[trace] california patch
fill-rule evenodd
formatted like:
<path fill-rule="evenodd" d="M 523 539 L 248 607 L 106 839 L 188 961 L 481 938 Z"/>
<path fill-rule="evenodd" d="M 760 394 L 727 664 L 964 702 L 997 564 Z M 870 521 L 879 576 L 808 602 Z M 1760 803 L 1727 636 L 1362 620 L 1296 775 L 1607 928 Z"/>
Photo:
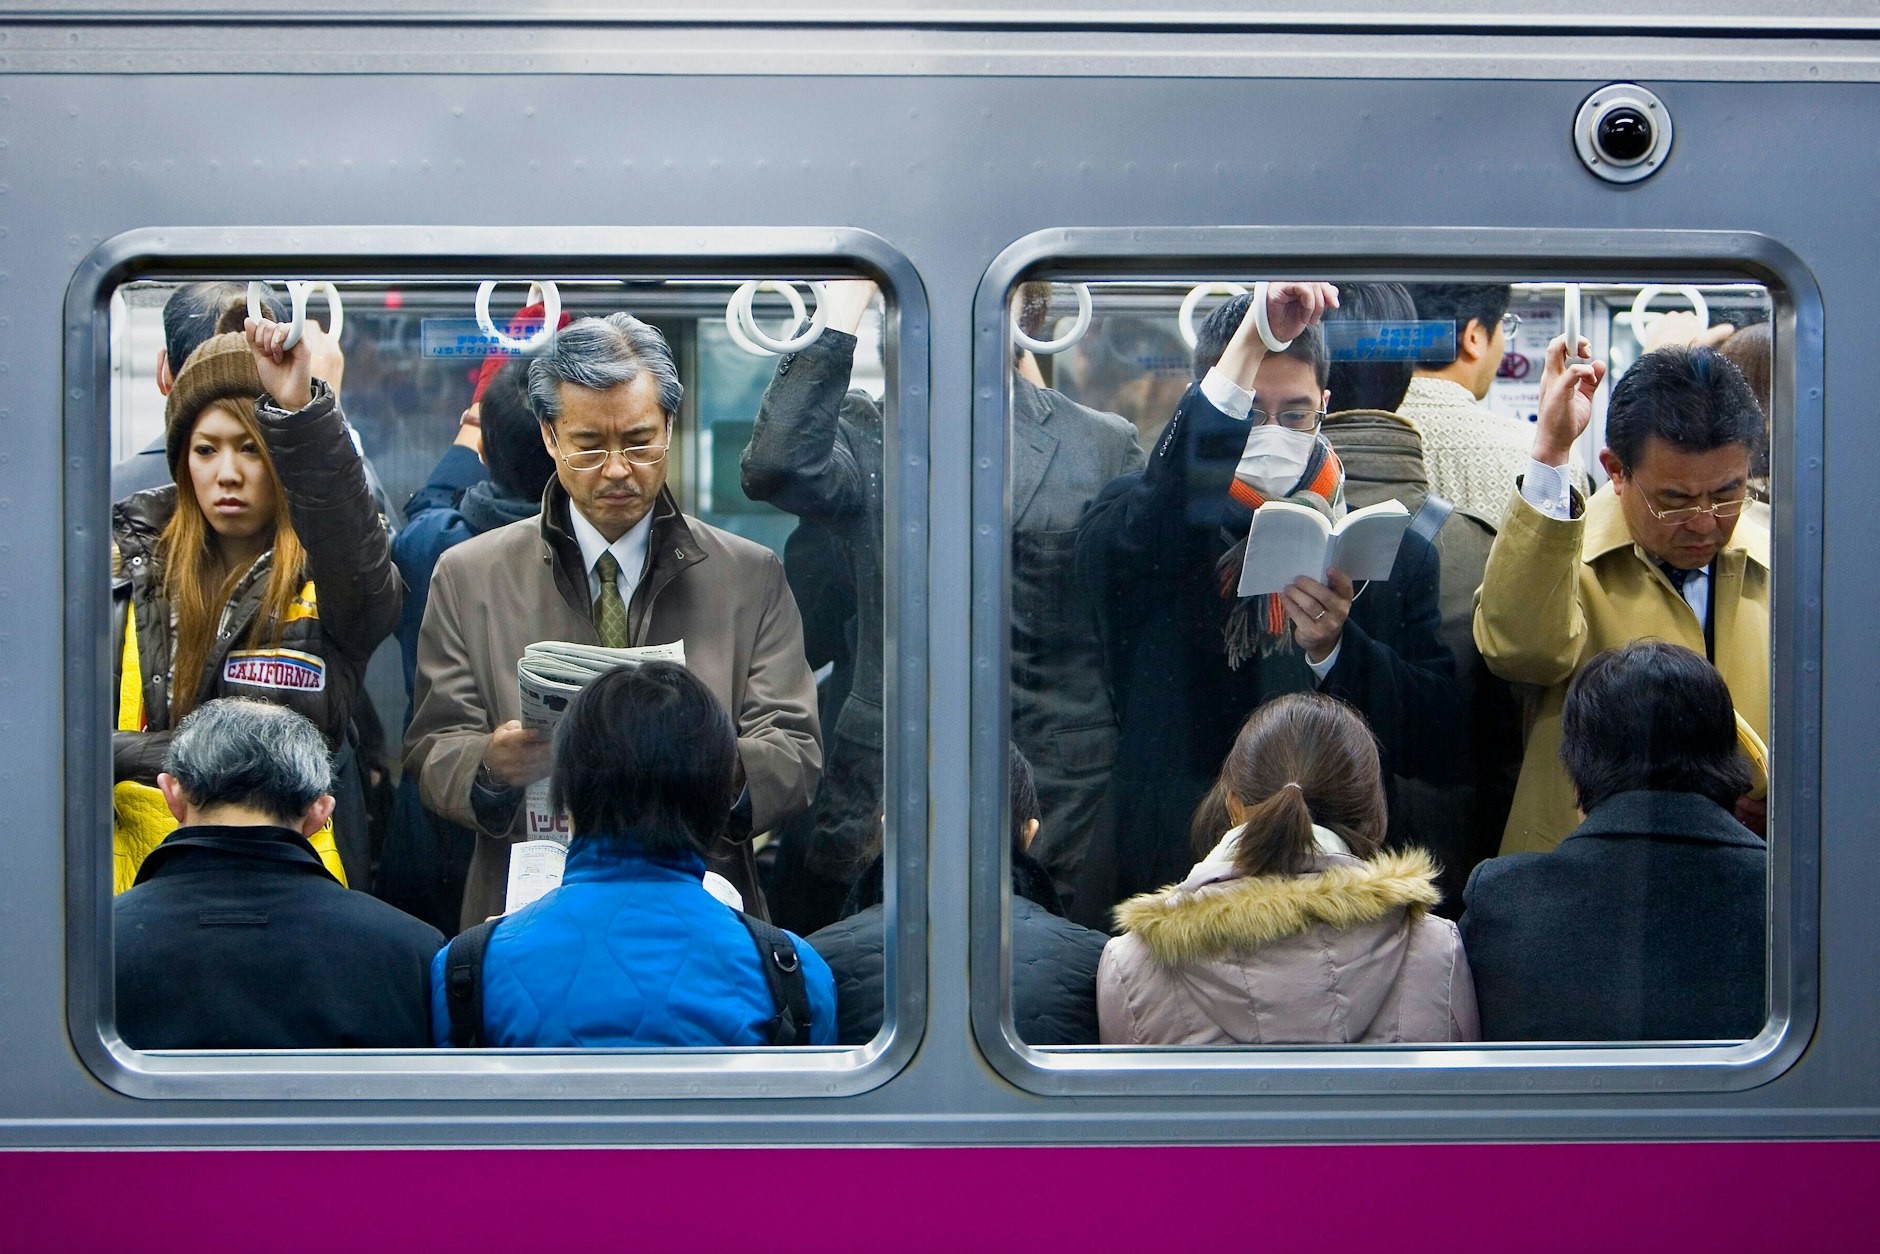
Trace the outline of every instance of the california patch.
<path fill-rule="evenodd" d="M 281 649 L 240 651 L 229 654 L 224 668 L 223 681 L 230 684 L 308 692 L 323 691 L 326 683 L 326 668 L 322 659 L 302 652 Z"/>

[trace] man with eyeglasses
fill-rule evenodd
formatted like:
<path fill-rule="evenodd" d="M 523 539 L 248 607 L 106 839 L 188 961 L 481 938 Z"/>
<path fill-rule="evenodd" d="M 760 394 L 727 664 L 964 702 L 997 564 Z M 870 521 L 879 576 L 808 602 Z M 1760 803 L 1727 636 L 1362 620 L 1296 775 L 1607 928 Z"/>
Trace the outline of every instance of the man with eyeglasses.
<path fill-rule="evenodd" d="M 405 770 L 417 773 L 425 807 L 478 833 L 461 914 L 465 927 L 503 910 L 510 841 L 521 838 L 524 789 L 549 774 L 549 740 L 522 726 L 516 664 L 527 644 L 563 639 L 616 647 L 684 642 L 687 665 L 731 712 L 738 729 L 739 773 L 729 832 L 708 855 L 708 865 L 739 889 L 747 912 L 767 917 L 748 838 L 804 811 L 815 791 L 822 767 L 814 678 L 805 659 L 800 616 L 778 558 L 768 549 L 681 513 L 666 485 L 673 430 L 684 392 L 669 347 L 657 329 L 620 312 L 605 318 L 583 318 L 562 329 L 528 369 L 529 402 L 556 468 L 539 515 L 477 536 L 449 550 L 437 564 L 419 642 L 414 714 L 406 738 Z"/>
<path fill-rule="evenodd" d="M 1422 439 L 1429 489 L 1461 509 L 1491 519 L 1499 517 L 1511 484 L 1524 469 L 1531 436 L 1526 423 L 1490 410 L 1483 403 L 1520 324 L 1519 316 L 1508 312 L 1511 290 L 1508 284 L 1425 283 L 1408 285 L 1419 320 L 1453 325 L 1453 359 L 1419 363 L 1397 412 L 1416 427 Z"/>
<path fill-rule="evenodd" d="M 1142 470 L 1113 480 L 1087 511 L 1077 534 L 1076 563 L 1101 613 L 1106 672 L 1119 712 L 1119 745 L 1112 777 L 1110 822 L 1095 847 L 1074 919 L 1101 923 L 1107 910 L 1085 915 L 1085 898 L 1103 905 L 1180 880 L 1192 863 L 1193 842 L 1218 840 L 1223 833 L 1190 830 L 1244 719 L 1261 703 L 1282 693 L 1316 690 L 1349 702 L 1363 713 L 1379 740 L 1387 774 L 1448 784 L 1469 771 L 1470 753 L 1451 652 L 1440 642 L 1440 562 L 1428 537 L 1407 530 L 1388 579 L 1358 587 L 1336 568 L 1323 581 L 1303 576 L 1275 595 L 1241 598 L 1236 587 L 1254 515 L 1268 501 L 1288 500 L 1336 519 L 1344 514 L 1344 468 L 1320 427 L 1335 398 L 1328 389 L 1330 364 L 1319 320 L 1340 298 L 1330 283 L 1272 282 L 1257 308 L 1255 290 L 1218 307 L 1199 331 L 1192 367 L 1195 378 Z M 1392 807 L 1392 837 L 1406 836 Z"/>
<path fill-rule="evenodd" d="M 1587 659 L 1632 640 L 1653 638 L 1684 646 L 1709 658 L 1725 677 L 1738 713 L 1761 738 L 1768 735 L 1770 540 L 1763 526 L 1743 516 L 1751 453 L 1763 439 L 1764 417 L 1739 369 L 1711 347 L 1669 346 L 1642 356 L 1612 390 L 1601 460 L 1611 483 L 1586 499 L 1565 474 L 1572 444 L 1586 430 L 1606 365 L 1580 355 L 1584 339 L 1569 362 L 1563 336 L 1549 346 L 1530 462 L 1505 511 L 1477 600 L 1474 635 L 1491 670 L 1512 681 L 1543 686 L 1501 852 L 1552 849 L 1577 823 L 1573 789 L 1560 760 L 1561 717 L 1567 686 Z M 1764 826 L 1763 802 L 1745 798 L 1735 806 L 1738 819 L 1760 833 Z"/>

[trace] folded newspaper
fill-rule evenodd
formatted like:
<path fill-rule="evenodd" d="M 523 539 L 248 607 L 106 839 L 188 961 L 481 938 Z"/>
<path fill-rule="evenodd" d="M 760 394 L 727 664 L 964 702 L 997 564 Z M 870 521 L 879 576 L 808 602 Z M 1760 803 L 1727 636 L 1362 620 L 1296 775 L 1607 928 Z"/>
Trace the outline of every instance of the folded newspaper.
<path fill-rule="evenodd" d="M 684 641 L 625 649 L 558 641 L 546 641 L 527 645 L 517 667 L 523 725 L 551 734 L 574 696 L 593 679 L 620 665 L 664 661 L 685 665 Z M 524 798 L 524 840 L 511 846 L 505 912 L 511 912 L 538 899 L 560 883 L 570 837 L 567 818 L 549 807 L 547 779 L 529 786 Z"/>

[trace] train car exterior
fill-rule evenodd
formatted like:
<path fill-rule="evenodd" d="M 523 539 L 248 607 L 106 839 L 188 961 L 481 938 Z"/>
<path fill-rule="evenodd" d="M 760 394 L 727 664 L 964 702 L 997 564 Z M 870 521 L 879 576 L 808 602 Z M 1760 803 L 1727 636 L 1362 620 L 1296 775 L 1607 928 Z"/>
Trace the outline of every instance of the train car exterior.
<path fill-rule="evenodd" d="M 490 1197 L 476 1234 L 591 1241 L 616 1178 L 663 1227 L 634 1241 L 704 1249 L 769 1232 L 786 1248 L 939 1248 L 998 1226 L 1016 1244 L 1138 1245 L 1179 1215 L 1207 1235 L 1247 1232 L 1245 1215 L 1199 1199 L 1245 1174 L 1266 1232 L 1363 1232 L 1340 1181 L 1416 1191 L 1444 1214 L 1403 1241 L 1555 1247 L 1783 1243 L 1832 1249 L 1873 1212 L 1880 1088 L 1871 712 L 1880 684 L 1876 430 L 1864 418 L 1880 365 L 1861 337 L 1880 322 L 1880 13 L 1822 1 L 1773 17 L 1750 3 L 1666 3 L 1648 20 L 1619 6 L 1351 3 L 1316 13 L 923 4 L 875 11 L 801 0 L 773 8 L 585 4 L 288 7 L 231 0 L 211 16 L 124 2 L 0 10 L 0 795 L 7 798 L 0 887 L 0 1166 L 33 1248 L 87 1248 L 137 1220 L 131 1193 L 91 1208 L 81 1198 L 133 1179 L 205 1214 L 196 1244 L 244 1246 L 271 1220 L 263 1200 L 307 1175 L 362 1199 L 394 1177 L 411 1198 Z M 877 391 L 886 416 L 884 604 L 889 1020 L 868 1046 L 797 1051 L 153 1054 L 128 1049 L 111 1026 L 108 466 L 125 445 L 127 298 L 193 278 L 333 280 L 382 355 L 427 299 L 461 318 L 478 283 L 556 281 L 582 311 L 621 301 L 670 327 L 689 371 L 723 360 L 722 300 L 741 283 L 867 277 L 884 293 Z M 1012 293 L 1027 281 L 1088 286 L 1100 314 L 1168 317 L 1194 284 L 1267 278 L 1509 281 L 1542 306 L 1570 283 L 1613 338 L 1642 286 L 1689 287 L 1767 318 L 1775 329 L 1768 1023 L 1739 1042 L 1156 1051 L 1033 1047 L 1013 1028 L 1005 828 L 1015 467 L 1010 384 Z M 692 503 L 767 543 L 769 517 L 733 498 L 724 455 L 768 367 L 702 385 L 684 479 Z M 1644 178 L 1612 182 L 1576 144 L 1589 96 L 1636 83 L 1670 118 Z M 462 1214 L 432 1228 L 379 1197 L 268 1243 L 320 1249 L 370 1217 L 384 1239 L 426 1249 L 474 1229 Z M 449 441 L 387 389 L 367 449 Z M 730 1178 L 767 1182 L 749 1205 L 720 1208 Z M 558 1181 L 583 1195 L 545 1219 Z M 417 486 L 396 455 L 394 496 Z M 188 1230 L 179 1208 L 151 1240 Z"/>

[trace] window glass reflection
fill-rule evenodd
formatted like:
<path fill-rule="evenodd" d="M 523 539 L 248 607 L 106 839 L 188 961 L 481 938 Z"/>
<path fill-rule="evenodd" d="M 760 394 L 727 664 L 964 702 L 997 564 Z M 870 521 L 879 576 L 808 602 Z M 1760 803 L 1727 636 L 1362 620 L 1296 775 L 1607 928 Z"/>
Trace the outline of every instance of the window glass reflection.
<path fill-rule="evenodd" d="M 824 846 L 825 738 L 849 699 L 859 650 L 881 651 L 880 559 L 858 567 L 845 541 L 881 534 L 879 498 L 837 539 L 838 519 L 771 496 L 756 450 L 767 390 L 819 338 L 829 317 L 821 284 L 674 279 L 669 281 L 135 283 L 113 294 L 113 702 L 117 1000 L 126 1043 L 148 1049 L 398 1046 L 717 1046 L 836 1043 L 835 977 L 806 934 L 837 919 L 882 842 L 878 820 L 829 883 L 804 878 Z M 877 318 L 856 371 L 879 418 L 885 367 Z M 880 754 L 845 770 L 878 806 Z M 859 699 L 880 715 L 878 666 Z M 880 910 L 870 963 L 886 958 Z"/>
<path fill-rule="evenodd" d="M 1121 415 L 1138 435 L 1141 462 L 1093 485 L 1070 540 L 1068 566 L 1093 617 L 1115 745 L 1098 816 L 1069 859 L 1046 864 L 1071 922 L 1114 933 L 1093 987 L 1103 1042 L 1145 1044 L 1731 1039 L 1755 1034 L 1764 1012 L 1767 748 L 1769 698 L 1768 293 L 1756 284 L 1270 282 L 1238 277 L 1200 286 L 1101 280 L 1014 291 L 1012 697 L 1015 750 L 1031 755 L 1024 731 L 1033 674 L 1090 665 L 1077 626 L 1060 621 L 1041 634 L 1025 612 L 1025 382 Z M 1028 1036 L 1021 985 L 1038 961 L 1013 912 L 1014 1017 Z"/>

